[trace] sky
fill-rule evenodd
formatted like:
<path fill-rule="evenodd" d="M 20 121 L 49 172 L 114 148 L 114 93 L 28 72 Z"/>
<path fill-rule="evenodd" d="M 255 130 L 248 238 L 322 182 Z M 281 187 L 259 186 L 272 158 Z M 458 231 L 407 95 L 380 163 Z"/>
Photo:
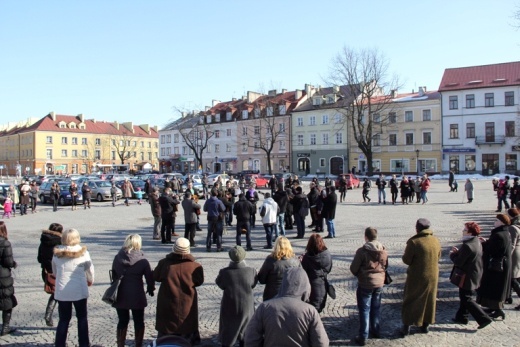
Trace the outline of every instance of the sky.
<path fill-rule="evenodd" d="M 304 89 L 304 84 L 325 85 L 331 61 L 345 46 L 354 49 L 378 49 L 388 61 L 390 74 L 398 76 L 403 86 L 399 92 L 417 91 L 419 86 L 426 86 L 428 90 L 437 90 L 445 68 L 492 64 L 520 60 L 520 34 L 513 14 L 520 9 L 520 0 L 486 1 L 481 0 L 435 1 L 354 1 L 266 0 L 262 1 L 200 0 L 196 1 L 166 0 L 99 0 L 79 1 L 1 0 L 0 8 L 0 124 L 23 121 L 31 117 L 41 118 L 52 111 L 66 115 L 83 114 L 88 119 L 156 125 L 160 128 L 180 116 L 178 110 L 199 110 L 211 105 L 212 100 L 226 101 L 246 95 L 247 91 L 267 92 L 272 89 Z"/>

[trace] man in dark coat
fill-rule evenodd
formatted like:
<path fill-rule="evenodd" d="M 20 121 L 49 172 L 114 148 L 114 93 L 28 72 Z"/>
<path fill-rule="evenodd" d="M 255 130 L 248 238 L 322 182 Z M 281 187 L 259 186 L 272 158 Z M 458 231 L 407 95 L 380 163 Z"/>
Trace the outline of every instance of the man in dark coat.
<path fill-rule="evenodd" d="M 277 188 L 278 183 L 276 178 L 273 174 L 268 183 L 268 185 L 271 191 L 271 196 L 273 196 Z"/>
<path fill-rule="evenodd" d="M 190 247 L 195 247 L 194 236 L 195 238 L 197 219 L 197 209 L 199 214 L 200 214 L 201 205 L 194 201 L 193 196 L 192 198 L 191 192 L 187 191 L 186 190 L 182 205 L 184 213 L 185 225 L 185 232 L 184 237 L 190 240 Z"/>
<path fill-rule="evenodd" d="M 239 196 L 239 200 L 235 203 L 233 209 L 233 213 L 236 217 L 237 221 L 236 226 L 236 241 L 237 245 L 241 245 L 241 238 L 242 230 L 245 229 L 246 231 L 246 243 L 248 251 L 253 250 L 251 243 L 251 239 L 250 216 L 254 213 L 255 208 L 252 203 L 251 203 L 245 199 L 245 196 L 242 192 Z"/>
<path fill-rule="evenodd" d="M 159 201 L 159 188 L 155 187 L 153 192 L 149 196 L 149 200 L 153 217 L 154 217 L 153 238 L 155 240 L 161 239 L 161 230 L 162 222 L 161 215 L 162 215 L 161 211 L 161 207 Z"/>
<path fill-rule="evenodd" d="M 206 249 L 209 253 L 211 250 L 212 240 L 216 237 L 217 248 L 217 252 L 222 251 L 222 244 L 221 246 L 222 238 L 222 234 L 224 215 L 226 208 L 224 204 L 218 198 L 218 192 L 216 188 L 212 188 L 211 193 L 211 197 L 204 203 L 203 210 L 207 213 L 208 229 L 206 241 Z"/>
<path fill-rule="evenodd" d="M 317 212 L 317 203 L 319 196 L 319 192 L 316 183 L 311 182 L 310 185 L 310 191 L 307 195 L 307 199 L 308 199 L 310 205 L 310 209 L 311 223 L 308 227 L 310 228 L 313 227 L 318 228 L 317 221 L 318 217 Z M 316 229 L 312 230 L 316 232 Z"/>
<path fill-rule="evenodd" d="M 295 190 L 296 195 L 289 201 L 293 206 L 293 214 L 296 222 L 297 230 L 297 234 L 296 238 L 300 239 L 304 238 L 305 232 L 305 216 L 302 216 L 300 212 L 301 212 L 303 206 L 304 207 L 309 208 L 309 202 L 305 194 L 304 195 L 302 189 L 299 185 Z"/>
<path fill-rule="evenodd" d="M 327 195 L 324 202 L 323 212 L 325 215 L 325 219 L 327 227 L 328 234 L 325 238 L 335 238 L 335 226 L 334 222 L 337 203 L 337 196 L 335 192 L 335 187 L 331 186 Z"/>
<path fill-rule="evenodd" d="M 174 231 L 175 220 L 177 208 L 177 206 L 180 202 L 177 200 L 176 196 L 172 196 L 172 192 L 171 188 L 166 188 L 163 193 L 159 198 L 159 202 L 161 209 L 161 217 L 162 221 L 161 232 L 161 237 L 162 243 L 172 243 L 171 236 L 179 236 Z"/>
<path fill-rule="evenodd" d="M 449 173 L 449 177 L 448 181 L 450 189 L 450 192 L 453 192 L 454 190 L 453 184 L 455 180 L 455 178 L 453 170 L 450 170 Z"/>
<path fill-rule="evenodd" d="M 2 311 L 2 327 L 0 334 L 2 336 L 10 334 L 17 329 L 9 327 L 13 308 L 17 306 L 18 302 L 14 294 L 14 287 L 13 285 L 14 281 L 12 276 L 11 269 L 16 268 L 17 264 L 13 258 L 12 249 L 10 241 L 8 240 L 7 229 L 3 221 L 0 221 L 0 311 Z"/>
<path fill-rule="evenodd" d="M 277 217 L 278 221 L 277 225 L 278 229 L 278 235 L 285 236 L 285 215 L 288 203 L 288 197 L 287 193 L 284 189 L 283 183 L 278 184 L 278 189 L 275 193 L 273 197 L 274 201 L 278 204 L 279 208 L 279 212 Z"/>
<path fill-rule="evenodd" d="M 82 186 L 81 190 L 82 192 L 84 209 L 86 209 L 88 207 L 90 210 L 91 196 L 91 189 L 87 181 L 85 181 Z"/>
<path fill-rule="evenodd" d="M 245 193 L 245 199 L 251 203 L 254 207 L 253 212 L 250 216 L 250 227 L 253 228 L 255 227 L 256 214 L 257 208 L 257 202 L 259 201 L 259 197 L 257 192 L 255 188 L 256 188 L 256 184 L 252 183 L 251 183 L 249 188 Z"/>

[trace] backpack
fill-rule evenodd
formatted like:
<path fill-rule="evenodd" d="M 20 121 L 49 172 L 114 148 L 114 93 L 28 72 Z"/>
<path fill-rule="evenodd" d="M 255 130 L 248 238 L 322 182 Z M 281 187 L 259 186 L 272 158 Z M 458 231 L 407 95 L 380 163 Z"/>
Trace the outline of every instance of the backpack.
<path fill-rule="evenodd" d="M 306 197 L 303 201 L 299 211 L 299 215 L 304 218 L 309 215 L 309 201 Z"/>

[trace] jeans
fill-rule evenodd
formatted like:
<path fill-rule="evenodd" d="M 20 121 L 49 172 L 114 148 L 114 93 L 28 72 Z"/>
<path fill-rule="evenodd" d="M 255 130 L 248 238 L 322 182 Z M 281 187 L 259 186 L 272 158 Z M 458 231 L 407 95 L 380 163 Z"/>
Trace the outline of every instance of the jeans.
<path fill-rule="evenodd" d="M 510 206 L 507 200 L 507 194 L 503 194 L 498 200 L 498 205 L 497 209 L 500 210 L 502 209 L 502 201 L 504 204 L 505 209 L 510 209 Z"/>
<path fill-rule="evenodd" d="M 72 308 L 73 304 L 76 312 L 78 331 L 78 342 L 80 347 L 89 347 L 89 337 L 87 313 L 87 299 L 84 299 L 76 301 L 58 301 L 59 322 L 56 330 L 55 345 L 57 347 L 66 347 L 66 342 L 69 324 L 72 314 Z"/>
<path fill-rule="evenodd" d="M 246 229 L 247 230 L 246 235 L 246 244 L 248 249 L 251 248 L 251 229 L 249 223 L 244 221 L 238 221 L 237 219 L 236 230 L 236 243 L 237 245 L 241 245 L 241 235 L 242 235 L 241 231 L 242 229 Z"/>
<path fill-rule="evenodd" d="M 386 200 L 386 192 L 384 188 L 382 189 L 378 188 L 378 202 L 381 203 L 381 197 L 383 198 L 383 202 L 387 201 Z"/>
<path fill-rule="evenodd" d="M 221 249 L 222 237 L 221 229 L 223 228 L 223 222 L 221 219 L 220 221 L 218 217 L 208 217 L 208 229 L 206 241 L 206 247 L 207 249 L 211 249 L 211 248 L 213 237 L 216 237 L 217 245 L 217 249 Z"/>
<path fill-rule="evenodd" d="M 20 215 L 28 214 L 27 213 L 27 204 L 20 204 Z"/>
<path fill-rule="evenodd" d="M 58 209 L 58 203 L 59 195 L 58 197 L 57 195 L 53 197 L 53 211 L 57 211 Z"/>
<path fill-rule="evenodd" d="M 276 224 L 263 224 L 266 234 L 267 247 L 272 248 L 273 233 L 276 228 Z"/>
<path fill-rule="evenodd" d="M 154 225 L 153 229 L 154 231 L 153 237 L 154 239 L 158 239 L 160 237 L 162 222 L 162 220 L 160 216 L 154 216 Z"/>
<path fill-rule="evenodd" d="M 328 236 L 335 238 L 335 228 L 334 219 L 331 219 L 327 218 L 326 221 L 327 228 L 328 234 Z"/>
<path fill-rule="evenodd" d="M 116 309 L 119 320 L 117 325 L 117 329 L 119 330 L 127 328 L 129 323 L 130 318 L 130 314 L 129 309 Z M 144 309 L 132 309 L 132 316 L 134 323 L 134 330 L 137 331 L 145 327 L 144 320 Z"/>
<path fill-rule="evenodd" d="M 381 316 L 380 312 L 382 288 L 368 289 L 358 287 L 356 292 L 357 304 L 360 318 L 360 323 L 359 336 L 364 339 L 368 339 L 369 334 L 369 330 L 375 335 L 380 335 L 380 320 Z"/>
<path fill-rule="evenodd" d="M 277 217 L 278 223 L 276 231 L 276 237 L 278 237 L 280 235 L 285 236 L 285 213 L 280 213 Z"/>
<path fill-rule="evenodd" d="M 427 193 L 427 191 L 421 190 L 421 199 L 423 202 L 424 203 L 428 202 Z"/>
<path fill-rule="evenodd" d="M 304 217 L 300 216 L 300 214 L 299 213 L 295 213 L 294 216 L 297 228 L 297 237 L 303 238 L 305 233 L 305 221 Z"/>

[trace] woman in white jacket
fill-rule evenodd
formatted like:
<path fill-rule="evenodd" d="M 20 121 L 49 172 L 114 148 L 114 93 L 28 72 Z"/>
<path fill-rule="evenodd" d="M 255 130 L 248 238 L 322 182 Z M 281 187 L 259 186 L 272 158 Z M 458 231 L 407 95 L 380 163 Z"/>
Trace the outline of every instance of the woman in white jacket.
<path fill-rule="evenodd" d="M 277 221 L 277 216 L 279 212 L 279 208 L 277 203 L 272 199 L 270 193 L 265 193 L 264 195 L 265 199 L 261 207 L 260 216 L 262 217 L 262 221 L 266 234 L 266 238 L 267 244 L 263 249 L 273 249 L 273 243 L 278 236 Z M 273 233 L 275 237 L 273 241 Z"/>
<path fill-rule="evenodd" d="M 58 302 L 59 317 L 59 321 L 56 332 L 55 343 L 55 347 L 65 347 L 66 343 L 68 328 L 72 313 L 72 306 L 74 306 L 78 323 L 78 341 L 80 347 L 86 347 L 90 346 L 89 339 L 87 313 L 87 299 L 89 295 L 88 286 L 91 286 L 94 280 L 94 267 L 86 247 L 81 245 L 79 232 L 75 229 L 68 229 L 62 233 L 62 245 L 58 246 L 54 249 L 54 256 L 52 262 L 53 273 L 56 275 L 55 298 Z"/>

